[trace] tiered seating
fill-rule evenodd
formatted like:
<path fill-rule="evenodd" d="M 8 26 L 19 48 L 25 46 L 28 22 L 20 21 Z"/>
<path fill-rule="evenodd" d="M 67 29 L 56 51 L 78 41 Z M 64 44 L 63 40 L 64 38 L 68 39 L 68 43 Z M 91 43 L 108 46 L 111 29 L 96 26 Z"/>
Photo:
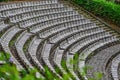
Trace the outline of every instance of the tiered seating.
<path fill-rule="evenodd" d="M 22 30 L 20 29 L 19 29 L 17 25 L 13 25 L 13 27 L 6 31 L 2 36 L 0 40 L 2 46 L 4 51 L 11 54 L 12 57 L 15 62 L 15 64 L 19 67 L 17 68 L 22 68 L 18 61 L 13 57 L 9 47 L 9 43 L 13 36 L 16 36 L 14 35 L 20 31 Z"/>
<path fill-rule="evenodd" d="M 35 64 L 36 66 L 37 64 L 37 68 L 38 66 L 41 70 L 45 69 L 43 67 L 39 62 L 36 56 L 37 56 L 36 53 L 39 43 L 40 45 L 41 39 L 39 39 L 36 37 L 34 37 L 29 46 L 28 51 L 32 60 Z"/>
<path fill-rule="evenodd" d="M 61 3 L 58 2 L 58 0 L 42 0 L 44 1 L 39 1 L 21 2 L 15 3 L 1 4 L 0 7 L 0 37 L 0 45 L 3 49 L 6 52 L 10 53 L 10 54 L 14 60 L 14 62 L 17 66 L 19 69 L 23 69 L 24 67 L 27 71 L 29 66 L 31 68 L 35 67 L 39 70 L 41 74 L 45 77 L 45 67 L 47 67 L 52 73 L 55 77 L 59 77 L 61 80 L 64 75 L 65 74 L 69 73 L 70 80 L 79 80 L 83 78 L 77 74 L 75 74 L 79 72 L 77 71 L 76 71 L 75 67 L 80 67 L 77 69 L 80 69 L 85 66 L 85 61 L 90 54 L 96 50 L 108 44 L 110 44 L 119 40 L 116 36 L 111 35 L 110 32 L 108 32 L 94 23 L 87 19 L 82 15 L 79 14 L 70 7 L 66 7 Z M 79 59 L 83 60 L 76 63 L 78 64 L 69 63 L 72 57 L 73 60 L 76 54 L 79 54 Z M 63 61 L 65 61 L 65 65 L 62 65 Z M 56 68 L 58 68 L 58 72 L 57 70 Z M 80 57 L 83 56 L 82 58 Z"/>
<path fill-rule="evenodd" d="M 13 25 L 14 24 L 8 24 L 10 25 L 6 24 L 5 25 L 6 19 L 1 18 L 0 21 L 0 37 L 1 37 L 3 33 Z"/>
<path fill-rule="evenodd" d="M 48 13 L 45 12 L 50 11 L 50 8 L 52 8 L 54 11 L 55 9 L 60 8 L 60 9 L 65 9 L 63 8 L 63 5 L 56 5 L 55 3 L 54 5 L 49 5 L 47 8 L 46 5 L 41 5 L 41 7 L 39 6 L 38 7 L 35 7 L 36 8 L 32 7 L 29 9 L 29 6 L 28 9 L 25 9 L 26 10 L 25 13 L 22 13 L 22 14 L 17 14 L 17 15 L 10 16 L 10 20 L 11 22 L 19 22 L 20 21 L 26 20 L 30 18 L 39 17 L 39 16 L 47 15 Z M 46 7 L 46 8 L 42 8 L 42 7 Z M 27 11 L 27 10 L 31 10 L 31 11 Z M 50 15 L 52 12 L 49 13 Z M 33 10 L 31 8 L 33 8 Z M 36 10 L 37 8 L 38 10 Z M 34 9 L 35 9 L 35 10 Z M 31 12 L 31 13 L 30 13 Z"/>
<path fill-rule="evenodd" d="M 42 29 L 46 30 L 47 28 L 51 28 L 52 26 L 57 27 L 59 25 L 64 25 L 65 23 L 66 22 L 70 22 L 71 21 L 72 23 L 72 18 L 70 17 L 79 17 L 77 18 L 76 19 L 76 20 L 82 18 L 75 13 L 67 12 L 65 13 L 67 14 L 61 13 L 63 14 L 59 13 L 64 16 L 55 17 L 53 18 L 52 19 L 53 15 L 51 15 L 47 16 L 49 17 L 45 16 L 48 20 L 42 21 L 41 24 L 38 24 L 31 28 L 30 27 L 30 31 L 34 33 L 39 30 L 41 30 L 38 32 L 44 31 L 40 29 Z M 54 15 L 58 15 L 60 14 L 56 14 Z M 59 26 L 62 27 L 64 26 Z M 70 20 L 69 21 L 69 19 L 70 19 Z M 65 21 L 65 20 L 66 20 L 67 21 Z M 63 21 L 63 22 L 62 23 L 62 21 Z M 43 22 L 44 22 L 44 23 L 43 24 Z M 48 24 L 50 25 L 47 25 Z M 59 27 L 58 28 L 59 30 Z M 51 18 L 50 18 L 50 17 L 51 17 Z"/>
<path fill-rule="evenodd" d="M 9 26 L 3 22 L 5 21 L 1 19 L 0 22 L 0 31 L 1 31 Z"/>
<path fill-rule="evenodd" d="M 119 73 L 118 75 L 119 71 L 120 59 L 120 55 L 117 55 L 112 61 L 111 69 L 112 75 L 114 80 L 119 80 Z"/>
<path fill-rule="evenodd" d="M 83 33 L 85 34 L 85 31 L 82 32 L 80 32 L 71 36 L 69 35 L 69 37 L 67 37 L 67 39 L 64 39 L 61 43 L 60 46 L 61 49 L 66 49 L 67 48 L 67 46 L 71 45 L 73 42 L 78 40 L 79 41 L 81 38 L 84 38 L 85 36 L 87 37 L 87 36 L 89 36 L 89 32 L 92 31 L 92 29 L 88 31 L 88 33 L 86 33 L 87 34 L 82 36 Z M 57 55 L 57 53 L 56 52 L 58 52 L 56 51 L 55 53 L 56 53 L 55 55 Z M 70 40 L 71 42 L 69 42 Z M 58 44 L 57 42 L 56 44 Z M 58 54 L 59 57 L 59 54 Z M 71 40 L 70 39 L 71 39 Z M 63 45 L 63 46 L 62 46 Z M 57 64 L 57 63 L 56 64 Z"/>
<path fill-rule="evenodd" d="M 26 60 L 25 55 L 23 54 L 23 50 L 22 50 L 23 46 L 27 38 L 26 38 L 25 34 L 23 33 L 23 35 L 20 36 L 16 42 L 15 45 L 16 46 L 16 51 L 18 52 L 19 57 L 21 57 L 22 58 L 23 62 L 26 62 L 27 65 L 32 67 L 31 64 L 29 64 L 29 62 L 27 62 L 27 60 Z M 8 9 L 8 13 L 6 13 L 6 15 L 4 16 L 1 15 L 1 17 L 9 17 L 10 18 L 10 22 L 13 22 L 13 21 L 11 21 L 11 17 L 17 16 L 19 18 L 19 15 L 21 15 L 21 13 L 19 13 L 20 11 L 17 9 L 16 10 L 18 10 L 16 11 L 16 14 L 14 14 L 11 16 L 9 11 L 11 11 L 12 12 L 12 10 Z M 63 6 L 58 4 L 58 5 L 56 4 L 56 1 L 43 1 L 42 3 L 43 3 L 43 4 L 40 5 L 44 5 L 44 2 L 45 4 L 49 4 L 50 3 L 51 4 L 51 2 L 53 3 L 55 3 L 53 6 L 50 7 L 50 6 L 48 6 L 50 9 L 51 7 L 55 8 L 54 5 L 57 7 L 57 6 L 60 7 L 60 6 Z M 19 6 L 19 7 L 17 6 L 18 8 L 21 7 L 21 9 L 23 9 L 23 11 L 20 12 L 24 12 L 25 14 L 26 12 L 24 12 L 26 10 L 23 8 L 22 7 L 24 7 L 24 6 Z M 28 12 L 32 11 L 30 9 L 28 6 L 25 6 L 25 7 L 28 7 L 29 9 L 28 9 Z M 11 38 L 13 37 L 10 34 L 6 36 L 9 36 Z M 45 6 L 42 6 L 44 11 L 46 8 L 44 8 Z M 13 9 L 13 12 L 15 13 L 14 11 L 15 9 L 14 8 L 10 8 Z M 7 10 L 4 10 L 2 12 L 7 12 Z M 36 7 L 33 6 L 33 7 L 30 7 L 33 8 L 33 9 L 36 8 Z M 29 2 L 24 5 L 28 5 L 29 4 Z M 6 7 L 6 5 L 5 5 L 5 9 L 7 9 L 8 7 Z M 29 18 L 32 18 L 32 16 L 29 16 Z M 19 19 L 12 19 L 15 20 L 15 21 Z M 21 44 L 21 41 L 23 41 L 23 43 Z M 10 39 L 8 39 L 9 41 L 7 41 L 8 42 L 10 41 Z M 1 27 L 1 31 L 2 31 L 2 27 Z M 5 45 L 5 47 L 9 45 Z M 21 5 L 24 3 L 21 3 Z M 12 5 L 15 5 L 15 4 L 12 4 Z M 35 17 L 38 17 L 38 16 L 35 16 Z M 31 2 L 30 4 L 32 4 Z M 38 4 L 37 2 L 36 4 Z M 31 5 L 29 5 L 29 6 L 31 6 Z M 14 22 L 15 24 L 16 22 Z M 21 37 L 23 38 L 21 39 Z M 8 52 L 7 50 L 6 52 Z M 17 31 L 16 31 L 17 34 Z M 13 34 L 14 35 L 15 33 Z M 22 51 L 22 54 L 21 54 Z M 47 3 L 47 2 L 49 2 Z M 4 13 L 3 14 L 4 15 Z M 19 21 L 21 21 L 19 20 Z M 1 23 L 2 24 L 2 22 Z M 18 24 L 20 24 L 18 23 Z M 11 32 L 12 33 L 12 31 Z M 13 31 L 13 32 L 15 32 Z M 56 5 L 55 4 L 56 4 Z M 8 5 L 7 5 L 8 6 Z M 38 8 L 39 8 L 39 7 Z M 31 22 L 30 22 L 31 23 Z M 5 27 L 5 26 L 4 26 Z M 23 37 L 22 36 L 23 36 Z M 4 41 L 3 42 L 4 42 Z M 3 43 L 4 44 L 4 43 Z M 7 43 L 8 44 L 8 43 Z M 10 51 L 9 52 L 10 52 Z"/>
<path fill-rule="evenodd" d="M 0 9 L 1 12 L 2 10 L 1 15 L 1 17 L 7 17 L 13 15 L 20 14 L 26 12 L 28 12 L 32 10 L 38 9 L 40 7 L 36 8 L 35 6 L 48 5 L 52 4 L 56 4 L 57 2 L 57 0 L 51 0 L 53 1 L 49 0 L 47 1 L 37 1 L 23 2 L 16 3 L 6 4 L 1 4 Z M 45 9 L 45 7 L 42 8 Z"/>
<path fill-rule="evenodd" d="M 120 80 L 120 65 L 119 63 L 118 70 L 118 77 Z"/>
<path fill-rule="evenodd" d="M 111 76 L 111 65 L 112 59 L 115 59 L 113 57 L 116 55 L 118 55 L 120 44 L 116 44 L 118 45 L 111 45 L 110 47 L 106 48 L 101 51 L 98 50 L 95 55 L 94 55 L 88 60 L 86 62 L 87 65 L 93 66 L 93 68 L 89 70 L 88 71 L 88 75 L 86 76 L 90 77 L 93 77 L 93 73 L 96 72 L 102 72 L 105 76 L 101 79 L 104 80 L 113 80 L 113 78 Z"/>
<path fill-rule="evenodd" d="M 30 68 L 34 68 L 32 66 L 27 59 L 23 51 L 23 45 L 24 45 L 26 41 L 31 35 L 30 33 L 27 33 L 27 31 L 25 31 L 20 35 L 15 43 L 15 47 L 17 52 L 19 56 L 22 60 L 25 64 L 26 62 L 26 66 L 27 64 Z"/>
<path fill-rule="evenodd" d="M 82 46 L 84 46 L 85 44 L 86 43 L 86 46 L 88 43 L 87 43 L 86 42 L 84 43 L 85 39 L 87 39 L 87 38 L 84 39 L 81 41 L 81 48 L 82 48 Z M 99 33 L 99 35 L 98 36 L 99 38 L 97 39 L 97 37 L 94 39 L 94 38 L 92 38 L 93 40 L 92 40 L 90 42 L 93 41 L 94 42 L 95 39 L 97 41 L 100 37 L 99 36 L 101 34 Z M 73 55 L 70 54 L 69 55 L 67 55 L 67 51 L 65 51 L 67 56 L 70 56 L 73 57 Z M 109 35 L 106 35 L 107 36 L 101 37 L 101 38 L 109 37 Z M 73 43 L 74 45 L 75 43 L 78 42 L 79 44 L 80 40 L 79 40 Z M 69 62 L 71 58 L 67 57 Z M 74 49 L 79 49 L 80 48 L 80 45 L 79 45 L 79 48 L 74 48 Z M 92 36 L 88 37 L 88 40 L 90 40 L 89 38 L 92 37 Z M 70 53 L 75 53 L 76 51 Z M 70 48 L 70 45 L 67 50 Z M 94 34 L 93 36 L 95 36 Z M 104 35 L 104 34 L 103 34 Z M 83 41 L 83 42 L 82 42 Z M 83 45 L 82 45 L 83 44 Z M 72 45 L 73 46 L 73 45 Z M 69 53 L 69 52 L 68 52 Z M 68 67 L 69 67 L 69 66 Z"/>
<path fill-rule="evenodd" d="M 102 40 L 100 40 L 97 42 L 89 46 L 88 48 L 85 49 L 84 51 L 82 51 L 82 53 L 80 54 L 80 56 L 83 56 L 82 58 L 79 58 L 84 60 L 79 62 L 79 67 L 81 68 L 81 67 L 83 67 L 83 65 L 85 65 L 85 61 L 84 61 L 90 53 L 92 53 L 96 49 L 100 47 L 103 46 L 112 42 L 116 41 L 117 39 L 113 37 L 109 37 Z M 82 64 L 84 64 L 82 65 Z M 84 55 L 84 56 L 83 55 Z"/>

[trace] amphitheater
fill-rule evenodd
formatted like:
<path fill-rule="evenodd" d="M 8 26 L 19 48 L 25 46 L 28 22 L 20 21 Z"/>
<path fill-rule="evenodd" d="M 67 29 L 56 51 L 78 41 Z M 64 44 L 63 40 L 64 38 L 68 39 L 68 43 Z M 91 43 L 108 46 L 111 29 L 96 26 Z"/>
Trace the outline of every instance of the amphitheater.
<path fill-rule="evenodd" d="M 19 70 L 22 69 L 28 69 L 28 67 L 32 68 L 35 67 L 39 70 L 42 77 L 45 77 L 45 67 L 43 66 L 47 66 L 52 73 L 56 76 L 62 79 L 63 75 L 67 73 L 71 74 L 70 80 L 81 80 L 85 79 L 87 80 L 88 77 L 93 77 L 94 72 L 100 72 L 104 74 L 102 80 L 120 80 L 120 42 L 119 33 L 100 20 L 94 17 L 82 9 L 75 6 L 68 1 L 62 0 L 41 0 L 39 1 L 30 1 L 2 3 L 0 3 L 0 51 L 2 51 L 6 52 L 10 54 L 14 60 L 14 62 Z M 93 68 L 87 71 L 87 75 L 83 77 L 81 75 L 82 69 L 85 65 L 89 65 Z M 70 62 L 71 59 L 75 60 L 78 62 L 71 64 Z M 77 59 L 76 57 L 77 54 Z"/>

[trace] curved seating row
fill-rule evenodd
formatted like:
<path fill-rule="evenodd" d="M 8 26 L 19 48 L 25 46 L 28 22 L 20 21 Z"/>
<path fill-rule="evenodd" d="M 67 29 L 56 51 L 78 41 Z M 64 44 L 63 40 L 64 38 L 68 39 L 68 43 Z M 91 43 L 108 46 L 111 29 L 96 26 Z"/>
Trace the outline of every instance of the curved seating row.
<path fill-rule="evenodd" d="M 103 78 L 101 79 L 104 80 L 114 80 L 113 77 L 110 76 L 112 72 L 111 73 L 111 64 L 113 60 L 111 59 L 114 59 L 113 56 L 118 54 L 119 50 L 120 44 L 116 44 L 116 43 L 112 45 L 109 46 L 111 47 L 106 46 L 108 47 L 101 49 L 103 50 L 99 50 L 94 54 L 96 55 L 91 55 L 91 58 L 86 61 L 86 64 L 92 66 L 93 68 L 88 70 L 87 72 L 87 76 L 89 77 L 93 77 L 93 74 L 96 72 L 100 72 L 104 74 Z M 108 68 L 109 66 L 110 68 Z"/>
<path fill-rule="evenodd" d="M 85 66 L 85 61 L 89 55 L 97 49 L 111 43 L 119 40 L 120 39 L 115 36 L 114 36 L 109 32 L 103 29 L 102 27 L 98 26 L 94 23 L 89 20 L 82 15 L 79 14 L 70 7 L 66 7 L 61 3 L 58 2 L 58 0 L 45 0 L 43 1 L 35 1 L 25 2 L 11 3 L 5 4 L 7 3 L 2 3 L 0 6 L 0 34 L 1 32 L 0 39 L 0 44 L 4 51 L 10 54 L 18 68 L 21 69 L 25 68 L 27 71 L 28 67 L 32 68 L 36 67 L 40 72 L 42 76 L 47 77 L 45 73 L 45 67 L 47 67 L 54 76 L 59 78 L 62 79 L 65 74 L 69 73 L 70 80 L 80 80 L 82 77 L 78 75 L 80 69 Z M 74 63 L 74 62 L 70 63 L 71 59 L 74 60 L 74 58 L 77 53 L 79 57 L 77 61 L 80 59 L 80 61 L 75 64 Z M 66 68 L 62 64 L 65 60 L 65 64 Z M 78 68 L 76 72 L 76 67 Z M 58 68 L 58 72 L 57 70 L 56 68 Z"/>
<path fill-rule="evenodd" d="M 0 41 L 4 51 L 11 54 L 12 58 L 14 59 L 15 63 L 18 67 L 19 68 L 21 68 L 21 66 L 17 60 L 13 58 L 15 57 L 12 56 L 12 54 L 9 47 L 9 43 L 12 38 L 17 32 L 21 31 L 21 29 L 17 28 L 17 25 L 14 26 L 5 32 L 0 39 Z"/>
<path fill-rule="evenodd" d="M 32 7 L 39 5 L 46 5 L 51 4 L 58 3 L 58 0 L 47 0 L 43 1 L 33 1 L 19 2 L 12 3 L 6 4 L 8 3 L 1 3 L 0 7 L 0 11 L 8 10 L 21 8 L 25 7 L 29 7 L 34 6 Z"/>
<path fill-rule="evenodd" d="M 119 72 L 118 68 L 119 70 L 120 59 L 120 55 L 118 55 L 112 60 L 111 71 L 112 75 L 114 80 L 119 80 L 119 77 L 118 70 Z"/>

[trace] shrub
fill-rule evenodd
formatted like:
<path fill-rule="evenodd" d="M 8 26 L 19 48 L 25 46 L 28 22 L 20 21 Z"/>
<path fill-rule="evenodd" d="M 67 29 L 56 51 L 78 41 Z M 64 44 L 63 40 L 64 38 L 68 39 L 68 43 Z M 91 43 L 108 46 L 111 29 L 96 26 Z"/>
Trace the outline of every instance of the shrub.
<path fill-rule="evenodd" d="M 35 69 L 28 69 L 29 71 L 24 70 L 24 69 L 20 71 L 18 71 L 15 65 L 11 65 L 10 61 L 9 63 L 10 55 L 6 53 L 1 53 L 0 51 L 0 61 L 4 61 L 7 62 L 2 65 L 0 65 L 0 80 L 61 80 L 59 78 L 54 76 L 51 72 L 50 70 L 49 72 L 49 70 L 46 66 L 45 71 L 46 77 L 42 77 L 37 70 L 38 69 L 33 68 Z M 100 73 L 95 73 L 95 78 L 90 78 L 87 80 L 100 80 L 102 78 L 102 74 Z M 69 76 L 70 78 L 69 74 L 65 74 L 63 77 L 63 80 L 69 80 Z M 88 67 L 86 65 L 83 70 L 84 71 L 85 71 L 83 76 L 87 75 L 86 74 L 86 71 Z"/>
<path fill-rule="evenodd" d="M 87 10 L 93 13 L 98 16 L 100 16 L 115 23 L 116 25 L 120 26 L 120 5 L 116 4 L 112 3 L 114 2 L 109 2 L 105 0 L 74 0 L 72 1 L 83 7 Z"/>
<path fill-rule="evenodd" d="M 0 0 L 0 2 L 6 2 L 10 0 L 8 0 Z"/>

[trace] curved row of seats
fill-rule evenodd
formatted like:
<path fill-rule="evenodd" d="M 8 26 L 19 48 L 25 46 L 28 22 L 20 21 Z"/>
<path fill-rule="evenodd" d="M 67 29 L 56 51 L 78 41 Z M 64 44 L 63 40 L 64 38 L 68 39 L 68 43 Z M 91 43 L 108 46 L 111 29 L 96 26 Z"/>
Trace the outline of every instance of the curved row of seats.
<path fill-rule="evenodd" d="M 28 67 L 32 68 L 36 67 L 40 72 L 42 76 L 47 77 L 45 74 L 45 67 L 47 67 L 55 77 L 59 77 L 61 80 L 65 74 L 69 73 L 70 80 L 78 80 L 83 78 L 80 74 L 79 76 L 79 71 L 75 69 L 77 66 L 81 73 L 81 69 L 85 66 L 85 61 L 90 54 L 96 50 L 109 44 L 119 41 L 119 38 L 116 36 L 114 36 L 109 32 L 98 26 L 94 23 L 87 19 L 82 15 L 75 11 L 70 7 L 66 7 L 61 3 L 57 1 L 59 0 L 45 0 L 43 1 L 33 1 L 27 2 L 7 3 L 9 4 L 4 3 L 0 5 L 0 34 L 1 32 L 0 39 L 0 44 L 4 51 L 10 54 L 13 59 L 15 64 L 16 64 L 17 68 L 21 69 L 25 68 L 27 71 Z M 73 61 L 76 54 L 78 54 L 79 58 L 75 60 L 80 61 L 75 64 L 71 60 L 72 58 Z M 70 61 L 72 62 L 71 64 Z"/>
<path fill-rule="evenodd" d="M 4 33 L 0 39 L 0 41 L 4 51 L 11 54 L 12 57 L 12 52 L 11 52 L 9 47 L 9 43 L 11 39 L 15 34 L 21 30 L 22 29 L 19 29 L 16 25 L 14 26 L 13 26 Z M 17 60 L 15 58 L 14 60 L 16 65 L 18 66 L 18 64 L 21 68 L 21 66 Z M 13 58 L 14 58 L 14 57 L 13 56 Z"/>
<path fill-rule="evenodd" d="M 26 41 L 32 34 L 33 33 L 29 33 L 24 29 L 26 31 L 22 32 L 21 33 L 17 38 L 17 39 L 14 44 L 16 52 L 15 55 L 17 52 L 17 54 L 20 58 L 22 62 L 23 60 L 23 63 L 26 63 L 24 64 L 32 68 L 32 66 L 29 61 L 29 58 L 28 60 L 26 54 L 24 54 L 23 49 L 23 47 Z M 20 29 L 20 24 L 18 23 L 16 24 L 15 22 L 15 24 L 19 26 L 19 28 L 16 29 L 16 27 L 10 28 L 10 31 L 8 28 L 7 32 L 6 30 L 3 36 L 2 34 L 1 41 L 2 46 L 5 46 L 5 48 L 7 47 L 8 50 L 10 48 L 8 46 L 10 45 L 8 45 L 10 41 L 13 37 L 14 36 L 18 34 L 16 33 L 18 33 L 23 29 Z M 63 12 L 61 11 L 59 11 L 59 7 L 58 6 L 58 11 L 59 13 L 57 13 L 59 16 L 60 17 L 55 16 L 55 18 L 52 17 L 53 16 L 51 13 L 50 17 L 48 14 L 48 17 L 49 19 L 51 17 L 51 19 L 49 21 L 53 18 L 54 20 L 56 18 L 57 20 L 57 18 L 61 17 L 65 17 L 70 14 L 71 13 L 75 13 L 71 11 L 72 12 L 68 11 L 70 12 L 66 12 L 66 15 L 65 12 L 65 10 L 63 14 L 65 14 L 66 16 L 61 16 L 61 15 L 60 14 L 60 12 Z M 34 20 L 39 20 L 38 21 L 39 24 L 38 25 L 40 24 L 40 19 L 43 18 L 44 18 L 44 17 L 36 18 L 39 16 L 35 16 L 34 19 L 33 18 L 34 24 L 35 25 L 35 21 Z M 4 49 L 5 53 L 6 52 L 12 53 L 11 52 L 6 50 L 7 49 Z M 55 11 L 54 11 L 50 11 L 53 13 L 55 13 L 55 12 L 56 11 L 57 11 L 57 9 L 55 9 L 55 10 Z M 31 22 L 29 21 L 28 22 L 29 23 L 25 23 L 30 25 Z M 7 41 L 4 40 L 8 40 L 6 44 L 7 45 L 3 44 Z M 30 20 L 31 19 L 32 21 L 32 19 L 31 16 L 28 20 Z M 27 22 L 27 20 L 24 20 L 22 21 L 25 22 L 26 21 Z M 6 37 L 6 34 L 10 34 L 8 35 Z M 5 38 L 7 39 L 3 40 L 5 36 Z M 66 8 L 61 8 L 64 9 L 66 10 Z M 72 19 L 71 17 L 69 18 L 68 19 L 70 19 L 71 18 Z M 10 18 L 11 17 L 7 16 L 8 17 Z M 48 19 L 46 21 L 45 19 L 46 23 Z M 11 23 L 11 18 L 10 20 Z M 16 30 L 15 32 L 13 31 Z M 53 5 L 52 7 L 54 7 Z M 69 15 L 71 16 L 73 15 Z M 46 15 L 45 18 L 46 17 L 47 17 Z M 10 36 L 10 40 L 9 38 Z M 21 43 L 22 42 L 24 43 Z"/>
<path fill-rule="evenodd" d="M 119 63 L 118 70 L 118 77 L 120 80 L 120 65 Z"/>
<path fill-rule="evenodd" d="M 94 76 L 92 75 L 96 72 L 102 72 L 104 75 L 105 76 L 101 79 L 104 80 L 118 80 L 118 78 L 114 79 L 114 78 L 115 77 L 110 75 L 114 73 L 111 71 L 112 67 L 111 69 L 112 65 L 111 63 L 115 60 L 112 60 L 115 58 L 113 57 L 119 54 L 119 51 L 120 43 L 118 44 L 114 44 L 108 45 L 111 47 L 107 47 L 102 50 L 98 50 L 95 55 L 94 55 L 88 60 L 86 62 L 87 65 L 93 66 L 93 68 L 89 70 L 88 70 L 87 74 L 88 72 L 87 76 L 92 77 Z M 117 71 L 114 75 L 118 73 Z M 117 63 L 113 64 L 115 65 L 116 64 L 117 66 Z M 117 69 L 119 68 L 115 68 L 113 69 Z"/>
<path fill-rule="evenodd" d="M 117 55 L 112 61 L 111 69 L 112 75 L 114 80 L 119 80 L 119 71 L 120 59 L 120 55 Z"/>

